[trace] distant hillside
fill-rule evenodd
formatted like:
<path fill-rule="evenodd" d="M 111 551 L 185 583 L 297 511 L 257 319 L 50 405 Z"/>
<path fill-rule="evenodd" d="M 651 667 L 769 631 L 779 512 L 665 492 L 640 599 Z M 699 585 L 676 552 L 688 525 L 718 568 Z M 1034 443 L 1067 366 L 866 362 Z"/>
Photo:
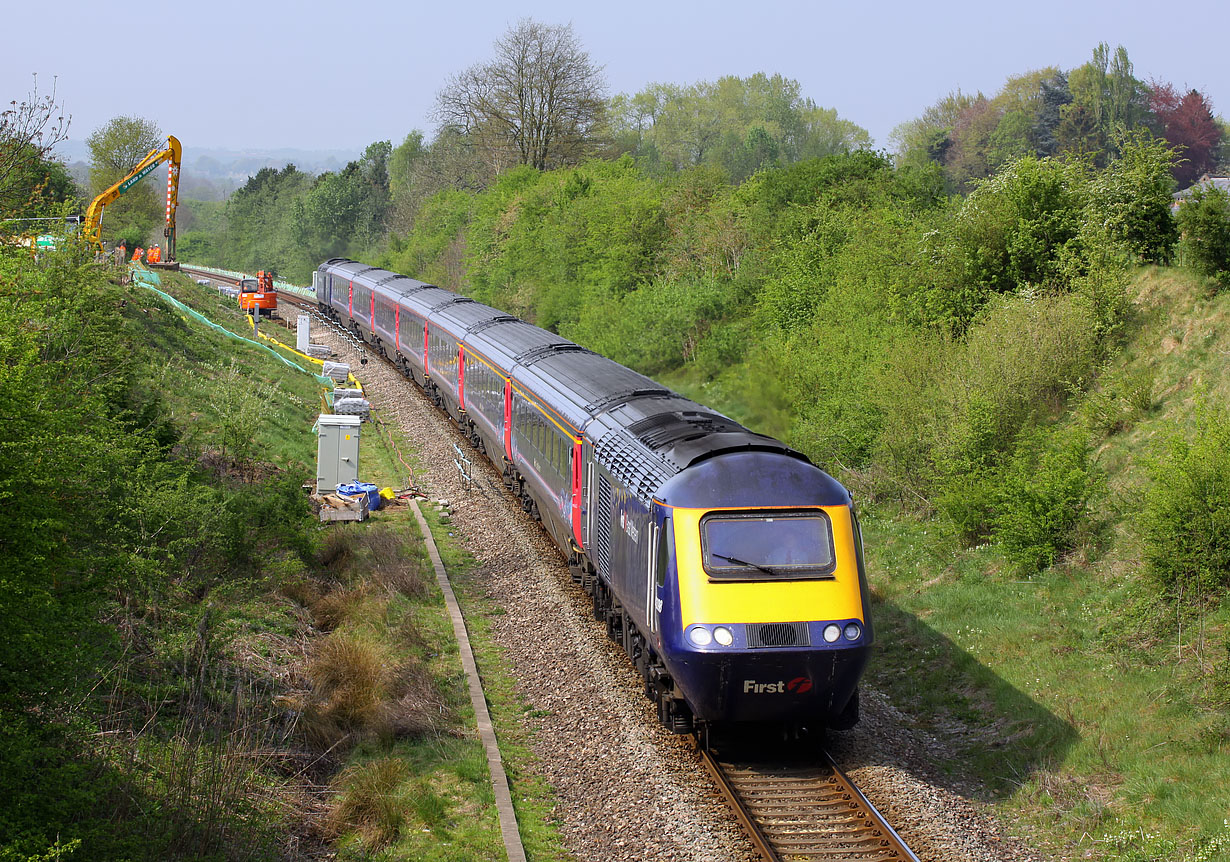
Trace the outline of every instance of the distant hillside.
<path fill-rule="evenodd" d="M 185 150 L 181 178 L 181 197 L 202 200 L 223 200 L 264 167 L 280 169 L 292 163 L 302 171 L 313 174 L 338 171 L 362 154 L 357 150 L 313 150 L 289 148 L 264 149 L 252 148 L 230 149 L 192 147 L 190 142 L 181 140 Z M 89 151 L 84 141 L 73 140 L 62 143 L 57 149 L 57 155 L 65 161 L 74 180 L 88 188 Z"/>

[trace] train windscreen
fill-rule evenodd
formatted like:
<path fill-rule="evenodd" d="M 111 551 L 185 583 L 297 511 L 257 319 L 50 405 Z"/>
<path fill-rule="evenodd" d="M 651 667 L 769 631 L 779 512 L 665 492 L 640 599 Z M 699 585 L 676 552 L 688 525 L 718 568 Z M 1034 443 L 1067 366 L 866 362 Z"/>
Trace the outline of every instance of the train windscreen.
<path fill-rule="evenodd" d="M 712 513 L 702 518 L 700 526 L 704 568 L 712 578 L 729 580 L 806 579 L 831 577 L 836 567 L 831 524 L 827 515 L 821 510 L 803 510 L 794 512 L 766 511 Z"/>

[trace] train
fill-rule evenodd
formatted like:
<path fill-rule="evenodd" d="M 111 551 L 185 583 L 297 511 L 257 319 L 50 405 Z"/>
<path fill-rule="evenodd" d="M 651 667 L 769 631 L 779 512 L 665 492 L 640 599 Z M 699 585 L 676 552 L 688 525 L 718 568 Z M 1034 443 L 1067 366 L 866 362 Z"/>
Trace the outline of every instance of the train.
<path fill-rule="evenodd" d="M 350 259 L 326 260 L 312 275 L 319 309 L 352 331 L 424 390 L 499 471 L 505 484 L 565 555 L 572 578 L 592 597 L 594 614 L 634 663 L 662 723 L 677 734 L 765 724 L 797 731 L 852 728 L 859 719 L 859 684 L 874 640 L 859 523 L 849 491 L 802 454 L 660 385 L 652 379 L 519 318 L 437 286 Z"/>

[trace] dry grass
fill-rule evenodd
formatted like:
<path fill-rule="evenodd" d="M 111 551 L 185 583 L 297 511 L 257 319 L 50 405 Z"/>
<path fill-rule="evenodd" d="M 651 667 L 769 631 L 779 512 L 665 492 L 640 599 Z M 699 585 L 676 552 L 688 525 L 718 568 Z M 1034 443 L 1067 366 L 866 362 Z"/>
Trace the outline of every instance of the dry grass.
<path fill-rule="evenodd" d="M 326 593 L 308 606 L 317 628 L 327 632 L 335 630 L 346 621 L 354 618 L 368 598 L 368 591 L 362 587 L 354 589 L 339 588 Z"/>
<path fill-rule="evenodd" d="M 400 593 L 411 598 L 422 598 L 427 595 L 430 583 L 425 576 L 427 566 L 420 548 L 410 536 L 383 525 L 373 525 L 362 527 L 348 525 L 329 530 L 317 555 L 322 567 L 341 582 L 350 582 L 360 579 L 369 580 L 390 593 Z"/>
<path fill-rule="evenodd" d="M 422 598 L 428 593 L 428 582 L 425 577 L 425 564 L 418 545 L 408 545 L 405 537 L 388 528 L 378 528 L 363 534 L 364 558 L 370 566 L 370 575 L 375 582 L 390 592 L 398 592 L 410 598 Z"/>
<path fill-rule="evenodd" d="M 372 737 L 395 738 L 430 732 L 445 724 L 450 717 L 430 675 L 419 661 L 398 661 L 390 646 L 358 631 L 344 629 L 333 633 L 319 642 L 305 669 L 310 688 L 287 699 L 301 713 L 300 727 L 310 744 L 322 750 Z"/>
<path fill-rule="evenodd" d="M 356 531 L 345 526 L 340 526 L 327 532 L 316 555 L 323 569 L 338 573 L 344 572 L 353 560 L 355 553 L 355 547 Z"/>
<path fill-rule="evenodd" d="M 331 785 L 337 793 L 336 803 L 326 819 L 326 827 L 334 838 L 350 831 L 356 832 L 366 847 L 372 850 L 384 849 L 396 840 L 405 822 L 406 805 L 398 798 L 398 788 L 408 777 L 409 771 L 405 761 L 389 756 L 353 766 L 342 772 Z"/>

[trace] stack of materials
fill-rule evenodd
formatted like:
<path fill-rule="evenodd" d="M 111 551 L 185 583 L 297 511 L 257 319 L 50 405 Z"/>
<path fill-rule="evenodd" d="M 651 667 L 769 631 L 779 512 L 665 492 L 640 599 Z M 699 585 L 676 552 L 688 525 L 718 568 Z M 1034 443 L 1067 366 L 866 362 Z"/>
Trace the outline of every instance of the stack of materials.
<path fill-rule="evenodd" d="M 338 398 L 335 393 L 333 408 L 334 413 L 340 415 L 354 415 L 370 422 L 371 403 L 362 397 Z"/>
<path fill-rule="evenodd" d="M 310 356 L 322 359 L 333 355 L 332 349 L 326 345 L 318 344 L 308 344 L 304 351 Z"/>
<path fill-rule="evenodd" d="M 335 381 L 341 383 L 345 383 L 350 375 L 350 369 L 348 364 L 325 361 L 323 364 L 323 375 L 329 377 Z"/>
<path fill-rule="evenodd" d="M 343 521 L 362 521 L 368 518 L 370 501 L 369 496 L 365 493 L 350 495 L 335 493 L 328 493 L 313 498 L 319 505 L 319 518 L 320 522 Z"/>
<path fill-rule="evenodd" d="M 337 494 L 344 497 L 351 498 L 364 497 L 369 511 L 374 511 L 380 508 L 383 500 L 380 491 L 375 484 L 358 481 L 347 483 L 342 483 L 337 486 Z"/>

